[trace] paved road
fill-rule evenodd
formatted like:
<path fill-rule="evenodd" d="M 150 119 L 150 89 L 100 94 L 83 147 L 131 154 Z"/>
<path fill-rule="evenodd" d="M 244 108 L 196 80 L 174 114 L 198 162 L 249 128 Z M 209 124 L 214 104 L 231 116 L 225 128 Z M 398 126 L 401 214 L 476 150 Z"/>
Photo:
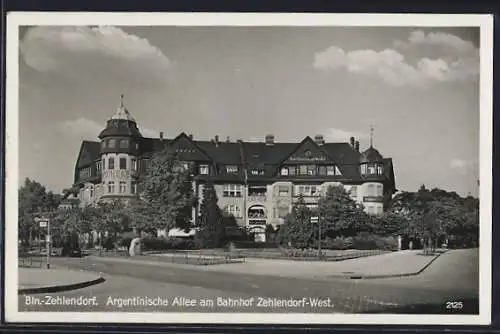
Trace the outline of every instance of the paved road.
<path fill-rule="evenodd" d="M 93 287 L 59 294 L 56 296 L 77 297 L 83 296 L 94 297 L 99 305 L 71 307 L 60 305 L 51 306 L 26 305 L 26 296 L 19 296 L 20 310 L 71 311 L 79 310 L 100 311 L 180 311 L 179 306 L 171 305 L 175 296 L 195 298 L 198 302 L 197 306 L 181 307 L 182 311 L 211 312 L 229 312 L 234 311 L 257 312 L 334 312 L 357 313 L 364 312 L 413 313 L 478 313 L 478 254 L 477 250 L 460 250 L 444 254 L 419 276 L 387 279 L 353 280 L 335 278 L 323 279 L 312 279 L 242 274 L 232 274 L 181 268 L 163 268 L 158 266 L 118 263 L 91 263 L 84 259 L 57 259 L 57 264 L 66 266 L 103 272 L 108 282 Z M 299 300 L 313 298 L 323 301 L 323 307 L 313 307 L 306 305 L 299 305 L 295 307 L 257 307 L 258 297 L 288 299 L 292 297 Z M 108 298 L 135 297 L 161 297 L 169 300 L 169 305 L 162 307 L 143 306 L 119 307 L 116 303 L 107 305 Z M 248 306 L 217 308 L 217 297 L 227 297 L 248 299 L 254 297 L 253 305 Z M 447 301 L 464 301 L 463 310 L 447 310 L 445 306 Z M 214 307 L 204 307 L 199 304 L 200 299 L 216 300 Z"/>

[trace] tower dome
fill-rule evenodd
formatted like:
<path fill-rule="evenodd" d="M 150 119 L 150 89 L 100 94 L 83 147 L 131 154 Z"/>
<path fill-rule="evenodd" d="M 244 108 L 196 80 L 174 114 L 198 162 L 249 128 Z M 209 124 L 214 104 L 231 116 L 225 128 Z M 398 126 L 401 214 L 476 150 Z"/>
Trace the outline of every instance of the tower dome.
<path fill-rule="evenodd" d="M 372 146 L 371 145 L 368 149 L 363 152 L 362 153 L 360 157 L 360 162 L 362 163 L 373 162 L 377 162 L 382 160 L 383 158 L 379 151 Z"/>
<path fill-rule="evenodd" d="M 106 127 L 99 135 L 100 140 L 106 137 L 122 136 L 138 138 L 136 137 L 142 137 L 142 136 L 139 130 L 135 119 L 123 104 L 123 95 L 121 95 L 121 102 L 120 107 L 118 107 L 115 113 L 107 122 Z"/>
<path fill-rule="evenodd" d="M 125 107 L 123 104 L 118 108 L 117 107 L 116 113 L 110 119 L 125 120 L 133 122 L 137 122 L 136 121 L 135 119 Z"/>

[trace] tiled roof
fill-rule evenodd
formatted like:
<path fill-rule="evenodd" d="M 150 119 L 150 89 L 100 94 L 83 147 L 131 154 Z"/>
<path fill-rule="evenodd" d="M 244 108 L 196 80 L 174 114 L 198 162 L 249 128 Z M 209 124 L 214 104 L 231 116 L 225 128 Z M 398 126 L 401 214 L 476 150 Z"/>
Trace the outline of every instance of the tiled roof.
<path fill-rule="evenodd" d="M 213 141 L 202 141 L 192 140 L 183 133 L 174 139 L 141 138 L 140 149 L 144 156 L 162 150 L 168 145 L 172 145 L 182 139 L 182 145 L 187 145 L 200 150 L 201 156 L 211 158 L 215 164 L 220 166 L 217 178 L 222 181 L 231 181 L 244 180 L 244 173 L 241 167 L 243 166 L 248 169 L 248 179 L 256 181 L 270 179 L 277 175 L 280 164 L 305 143 L 314 149 L 315 144 L 311 144 L 311 138 L 307 137 L 300 143 L 282 143 L 276 142 L 271 145 L 261 142 L 229 142 L 221 141 L 217 144 Z M 328 162 L 336 163 L 342 174 L 331 179 L 348 180 L 355 182 L 362 181 L 359 168 L 360 159 L 362 154 L 355 149 L 348 143 L 325 143 L 318 147 L 320 152 L 324 152 L 327 156 Z M 81 149 L 85 148 L 93 160 L 99 159 L 100 153 L 100 142 L 83 141 Z M 392 159 L 388 158 L 383 160 L 388 178 L 394 180 L 394 175 L 392 165 Z M 235 174 L 226 174 L 224 165 L 240 165 L 240 171 Z M 264 175 L 251 175 L 251 169 L 259 169 L 264 170 Z"/>
<path fill-rule="evenodd" d="M 77 164 L 78 167 L 82 167 L 89 164 L 100 157 L 100 142 L 84 140 L 81 145 L 81 146 L 78 159 Z"/>

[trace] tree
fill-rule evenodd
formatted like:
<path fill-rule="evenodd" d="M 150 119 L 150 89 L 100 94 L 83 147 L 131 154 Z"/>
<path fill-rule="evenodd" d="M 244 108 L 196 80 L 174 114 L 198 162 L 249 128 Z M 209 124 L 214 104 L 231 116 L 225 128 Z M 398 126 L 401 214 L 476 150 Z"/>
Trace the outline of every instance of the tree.
<path fill-rule="evenodd" d="M 37 217 L 56 210 L 61 200 L 61 196 L 48 191 L 41 183 L 26 178 L 23 184 L 19 189 L 18 196 L 18 229 L 19 237 L 24 245 L 30 244 L 32 236 L 41 232 L 39 226 L 33 221 Z"/>
<path fill-rule="evenodd" d="M 139 183 L 139 189 L 143 198 L 148 204 L 149 209 L 148 214 L 154 222 L 154 227 L 158 229 L 164 229 L 168 230 L 175 227 L 183 229 L 187 229 L 191 226 L 192 210 L 197 201 L 192 188 L 192 178 L 191 171 L 182 164 L 178 159 L 176 154 L 168 149 L 155 154 L 151 162 L 151 166 L 144 177 Z"/>
<path fill-rule="evenodd" d="M 315 228 L 311 225 L 310 219 L 312 215 L 312 211 L 308 208 L 302 195 L 300 195 L 292 208 L 292 212 L 285 217 L 285 222 L 280 228 L 278 235 L 279 242 L 283 244 L 302 249 L 310 247 L 314 244 L 314 234 Z"/>
<path fill-rule="evenodd" d="M 356 235 L 360 232 L 364 231 L 369 232 L 373 229 L 370 223 L 370 219 L 360 206 L 359 207 L 355 201 L 350 198 L 349 194 L 345 191 L 343 187 L 338 187 L 330 186 L 327 190 L 325 195 L 319 200 L 318 205 L 319 217 L 322 224 L 322 228 L 323 234 L 329 237 L 334 238 L 338 236 L 351 237 Z"/>
<path fill-rule="evenodd" d="M 218 200 L 213 184 L 210 182 L 205 185 L 203 196 L 203 200 L 201 204 L 199 226 L 199 230 L 197 231 L 195 236 L 196 242 L 200 248 L 216 248 L 222 246 L 223 240 L 224 242 L 225 229 L 222 223 L 223 217 L 221 210 L 217 204 Z"/>
<path fill-rule="evenodd" d="M 136 230 L 135 233 L 141 237 L 142 232 L 152 232 L 155 228 L 154 220 L 150 212 L 151 210 L 148 203 L 142 199 L 138 198 L 130 203 L 127 209 L 127 215 L 130 220 L 131 226 Z"/>
<path fill-rule="evenodd" d="M 472 245 L 477 244 L 479 223 L 479 200 L 470 196 L 466 197 L 461 197 L 455 192 L 450 192 L 436 188 L 429 190 L 423 184 L 417 192 L 404 192 L 397 195 L 392 199 L 389 212 L 403 216 L 407 221 L 407 233 L 416 237 L 424 240 L 424 246 L 426 250 L 435 248 L 439 245 L 439 241 L 444 239 L 446 235 L 459 243 L 463 245 Z"/>

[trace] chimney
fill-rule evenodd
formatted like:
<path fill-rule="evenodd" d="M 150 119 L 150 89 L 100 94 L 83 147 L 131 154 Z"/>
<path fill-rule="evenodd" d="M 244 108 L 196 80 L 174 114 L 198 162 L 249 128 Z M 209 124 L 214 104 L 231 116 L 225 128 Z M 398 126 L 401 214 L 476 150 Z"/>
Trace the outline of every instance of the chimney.
<path fill-rule="evenodd" d="M 315 143 L 320 146 L 324 144 L 325 143 L 323 135 L 316 135 L 314 139 Z"/>
<path fill-rule="evenodd" d="M 350 144 L 354 149 L 355 145 L 355 138 L 354 137 L 350 137 Z"/>
<path fill-rule="evenodd" d="M 160 140 L 163 140 L 164 138 L 164 132 L 160 132 L 159 137 L 160 135 Z"/>
<path fill-rule="evenodd" d="M 188 134 L 190 135 L 188 136 L 190 140 L 193 140 L 193 135 L 192 134 Z"/>
<path fill-rule="evenodd" d="M 359 152 L 359 141 L 355 141 L 355 150 Z"/>
<path fill-rule="evenodd" d="M 230 138 L 228 135 L 226 138 L 226 142 L 229 143 L 230 143 Z"/>
<path fill-rule="evenodd" d="M 218 146 L 219 146 L 219 136 L 217 135 L 215 135 L 214 142 L 215 140 L 215 145 Z"/>
<path fill-rule="evenodd" d="M 270 134 L 268 135 L 266 135 L 265 140 L 265 144 L 268 146 L 273 146 L 274 144 L 274 135 Z"/>

